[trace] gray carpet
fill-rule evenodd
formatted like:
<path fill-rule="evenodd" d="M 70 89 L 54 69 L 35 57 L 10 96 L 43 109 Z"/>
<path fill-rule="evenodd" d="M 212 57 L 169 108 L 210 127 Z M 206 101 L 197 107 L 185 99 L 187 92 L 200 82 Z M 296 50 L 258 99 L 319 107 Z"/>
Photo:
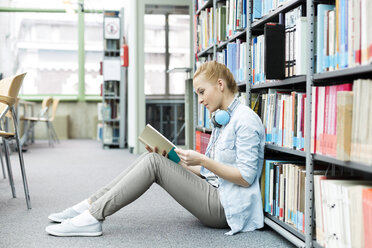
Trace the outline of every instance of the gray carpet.
<path fill-rule="evenodd" d="M 113 149 L 109 150 L 104 150 L 99 142 L 92 140 L 69 140 L 63 141 L 54 148 L 49 148 L 46 141 L 38 141 L 30 147 L 24 155 L 31 194 L 32 210 L 27 210 L 23 190 L 19 167 L 18 159 L 15 152 L 11 156 L 16 186 L 17 198 L 12 198 L 8 179 L 3 179 L 0 170 L 0 247 L 137 247 L 264 247 L 293 247 L 290 243 L 267 227 L 257 231 L 229 236 L 223 235 L 227 230 L 212 229 L 202 226 L 196 218 L 185 210 L 162 189 L 158 185 L 154 185 L 139 199 L 130 205 L 107 218 L 103 225 L 104 236 L 92 238 L 77 237 L 73 238 L 69 237 L 63 238 L 50 236 L 43 231 L 47 225 L 51 224 L 47 218 L 49 213 L 62 210 L 86 198 L 95 190 L 107 183 L 131 163 L 137 156 L 130 153 L 126 150 Z"/>

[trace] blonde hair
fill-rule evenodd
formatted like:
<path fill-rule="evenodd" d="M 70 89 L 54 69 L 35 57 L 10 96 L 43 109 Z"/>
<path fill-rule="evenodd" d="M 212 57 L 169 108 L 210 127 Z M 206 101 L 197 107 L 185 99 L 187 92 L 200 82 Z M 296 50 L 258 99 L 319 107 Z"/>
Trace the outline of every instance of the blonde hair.
<path fill-rule="evenodd" d="M 193 80 L 202 75 L 204 76 L 207 81 L 212 82 L 217 82 L 218 79 L 222 79 L 226 82 L 227 86 L 227 87 L 231 92 L 235 93 L 238 91 L 238 87 L 236 83 L 233 75 L 229 69 L 223 64 L 215 61 L 210 61 L 203 64 L 198 68 L 193 77 Z"/>

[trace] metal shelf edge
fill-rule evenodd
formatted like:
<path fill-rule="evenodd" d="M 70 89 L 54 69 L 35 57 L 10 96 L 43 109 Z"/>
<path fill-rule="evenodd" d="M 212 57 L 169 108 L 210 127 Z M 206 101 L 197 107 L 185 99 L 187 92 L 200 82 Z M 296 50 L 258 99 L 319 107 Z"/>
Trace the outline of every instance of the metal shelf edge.
<path fill-rule="evenodd" d="M 295 84 L 305 84 L 306 82 L 306 76 L 304 75 L 299 75 L 301 76 L 297 76 L 285 79 L 267 83 L 262 83 L 255 85 L 251 86 L 252 91 L 253 90 L 258 89 L 263 89 L 268 88 L 277 87 Z"/>
<path fill-rule="evenodd" d="M 287 230 L 287 228 L 289 228 L 282 224 L 286 224 L 284 223 L 280 223 L 276 220 L 273 219 L 273 217 L 265 216 L 264 220 L 265 224 L 269 226 L 273 229 L 279 234 L 298 247 L 305 247 L 305 242 L 292 233 L 291 231 Z"/>
<path fill-rule="evenodd" d="M 305 151 L 295 150 L 283 147 L 280 147 L 276 145 L 270 144 L 265 144 L 265 148 L 272 150 L 273 150 L 277 151 L 294 155 L 302 157 L 306 157 L 306 153 Z"/>
<path fill-rule="evenodd" d="M 364 164 L 358 162 L 350 161 L 342 161 L 332 157 L 316 154 L 314 154 L 314 160 L 329 163 L 347 168 L 349 168 L 353 169 L 370 173 L 372 173 L 372 165 Z"/>

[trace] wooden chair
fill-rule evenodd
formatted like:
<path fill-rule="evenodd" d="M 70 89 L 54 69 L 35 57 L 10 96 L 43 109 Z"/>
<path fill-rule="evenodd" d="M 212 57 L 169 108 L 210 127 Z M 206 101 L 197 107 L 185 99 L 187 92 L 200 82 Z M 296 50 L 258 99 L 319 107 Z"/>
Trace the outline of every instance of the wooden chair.
<path fill-rule="evenodd" d="M 51 118 L 49 118 L 48 115 L 50 107 L 53 101 L 53 97 L 47 97 L 43 99 L 40 111 L 39 112 L 38 116 L 34 117 L 22 117 L 21 120 L 25 121 L 24 135 L 23 135 L 21 143 L 23 144 L 27 144 L 27 142 L 33 131 L 35 125 L 39 122 L 46 122 L 47 127 L 47 131 L 49 146 L 53 146 L 53 142 L 52 140 L 56 135 L 52 133 L 50 126 L 50 122 L 47 121 Z M 52 116 L 54 120 L 53 112 Z M 57 106 L 59 101 L 58 99 L 57 104 Z M 54 132 L 54 128 L 52 126 L 53 130 Z M 55 111 L 54 114 L 55 116 Z"/>
<path fill-rule="evenodd" d="M 31 210 L 31 205 L 30 198 L 23 157 L 22 150 L 20 145 L 19 132 L 17 120 L 14 107 L 21 86 L 26 73 L 24 73 L 19 75 L 9 78 L 4 79 L 0 81 L 0 121 L 3 121 L 7 114 L 11 113 L 12 120 L 14 127 L 14 132 L 12 132 L 5 130 L 0 127 L 0 136 L 3 140 L 4 150 L 9 180 L 11 187 L 13 198 L 17 197 L 16 196 L 13 177 L 9 155 L 9 151 L 8 146 L 9 140 L 14 139 L 16 143 L 20 164 L 23 183 L 25 196 L 26 200 L 27 208 Z"/>

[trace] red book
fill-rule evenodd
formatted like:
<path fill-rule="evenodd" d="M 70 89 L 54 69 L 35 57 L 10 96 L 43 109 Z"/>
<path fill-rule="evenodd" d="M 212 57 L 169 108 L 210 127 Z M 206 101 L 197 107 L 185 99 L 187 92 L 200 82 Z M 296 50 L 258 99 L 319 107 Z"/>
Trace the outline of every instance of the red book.
<path fill-rule="evenodd" d="M 364 228 L 364 236 L 365 248 L 372 248 L 372 189 L 363 189 L 362 195 L 363 207 Z"/>
<path fill-rule="evenodd" d="M 317 128 L 318 122 L 317 124 L 318 118 L 318 103 L 319 91 L 319 87 L 315 87 L 315 94 L 314 99 L 315 97 L 315 102 L 313 102 L 313 106 L 315 106 L 314 110 L 313 108 L 314 114 L 314 125 L 312 126 L 316 127 L 313 129 L 314 134 L 313 141 L 313 151 L 312 151 L 314 154 L 317 153 L 317 145 L 316 147 L 317 141 Z"/>
<path fill-rule="evenodd" d="M 328 151 L 327 155 L 335 157 L 336 155 L 336 128 L 337 122 L 336 124 L 337 116 L 337 91 L 339 87 L 339 86 L 334 85 L 336 86 L 330 86 L 330 118 L 328 124 L 329 131 L 327 136 L 328 144 Z"/>
<path fill-rule="evenodd" d="M 300 150 L 304 151 L 305 150 L 304 147 L 304 143 L 302 141 L 304 140 L 305 132 L 305 127 L 304 129 L 305 121 L 305 110 L 306 98 L 306 94 L 303 94 L 302 101 L 301 119 L 301 132 L 302 136 L 301 138 L 302 146 L 301 144 L 302 149 Z M 310 128 L 309 126 L 308 128 Z"/>
<path fill-rule="evenodd" d="M 195 136 L 195 149 L 197 152 L 201 152 L 201 131 L 196 131 Z"/>
<path fill-rule="evenodd" d="M 320 149 L 319 153 L 324 155 L 328 155 L 329 144 L 328 143 L 327 137 L 329 133 L 329 128 L 330 110 L 330 86 L 326 86 L 325 89 L 325 95 L 324 114 L 324 125 L 323 134 L 320 135 L 321 140 L 320 141 Z"/>

